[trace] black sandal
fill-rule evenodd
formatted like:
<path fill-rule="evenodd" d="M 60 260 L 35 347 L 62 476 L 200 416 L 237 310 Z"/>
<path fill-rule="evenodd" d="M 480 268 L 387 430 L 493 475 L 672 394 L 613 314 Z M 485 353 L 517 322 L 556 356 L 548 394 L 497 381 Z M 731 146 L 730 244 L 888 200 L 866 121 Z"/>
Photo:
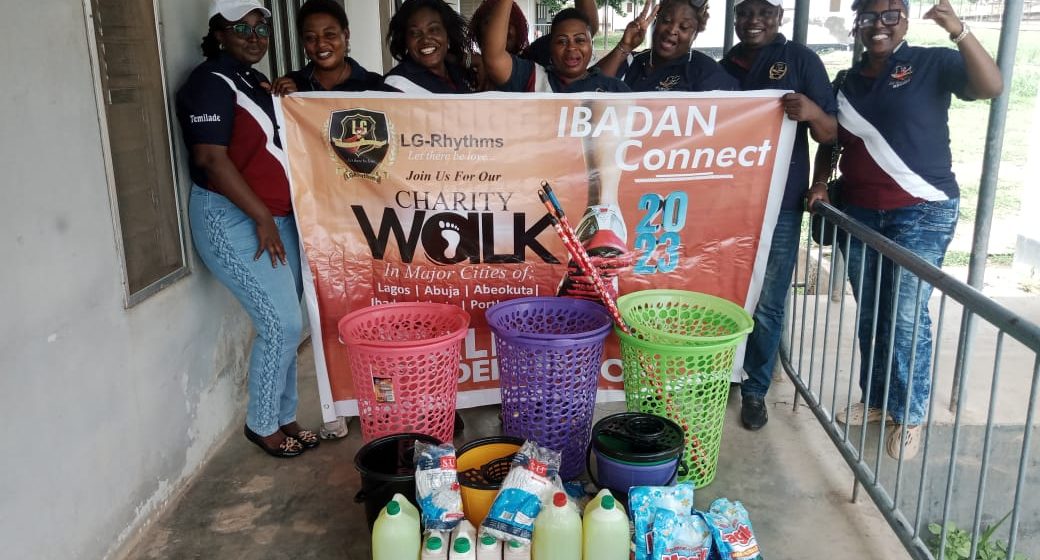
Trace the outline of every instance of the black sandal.
<path fill-rule="evenodd" d="M 248 426 L 244 426 L 244 434 L 246 438 L 271 456 L 282 458 L 289 458 L 298 456 L 302 454 L 304 450 L 303 444 L 298 440 L 288 435 L 283 442 L 276 448 L 271 448 L 264 442 L 263 437 L 253 432 Z"/>
<path fill-rule="evenodd" d="M 312 449 L 318 447 L 320 444 L 320 439 L 317 433 L 310 430 L 303 429 L 294 434 L 287 431 L 285 426 L 281 426 L 280 430 L 289 437 L 298 441 L 304 449 Z"/>

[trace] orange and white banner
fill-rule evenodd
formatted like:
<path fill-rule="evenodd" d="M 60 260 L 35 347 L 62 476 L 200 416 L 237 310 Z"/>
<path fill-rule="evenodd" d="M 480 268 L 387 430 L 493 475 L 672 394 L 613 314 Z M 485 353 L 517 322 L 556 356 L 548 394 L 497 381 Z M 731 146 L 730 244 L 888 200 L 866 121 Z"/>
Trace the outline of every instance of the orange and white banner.
<path fill-rule="evenodd" d="M 499 402 L 496 351 L 483 312 L 498 301 L 533 295 L 554 295 L 566 272 L 568 257 L 537 194 L 543 180 L 552 185 L 574 227 L 590 205 L 618 208 L 628 248 L 639 256 L 620 277 L 620 294 L 651 288 L 672 288 L 709 293 L 739 303 L 751 312 L 756 302 L 790 160 L 795 124 L 784 116 L 778 91 L 640 94 L 415 96 L 399 94 L 297 94 L 279 100 L 295 210 L 305 256 L 304 277 L 325 422 L 358 414 L 345 349 L 338 340 L 337 323 L 349 311 L 386 302 L 427 301 L 459 304 L 473 316 L 459 371 L 459 408 Z M 617 339 L 611 335 L 601 370 L 600 399 L 615 400 L 623 394 Z"/>

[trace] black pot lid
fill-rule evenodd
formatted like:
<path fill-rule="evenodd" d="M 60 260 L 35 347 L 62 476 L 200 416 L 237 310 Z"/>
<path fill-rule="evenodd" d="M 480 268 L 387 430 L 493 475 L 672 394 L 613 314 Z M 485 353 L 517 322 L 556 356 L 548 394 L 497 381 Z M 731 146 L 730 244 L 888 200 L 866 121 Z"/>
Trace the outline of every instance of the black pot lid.
<path fill-rule="evenodd" d="M 628 462 L 659 462 L 677 457 L 682 453 L 684 441 L 683 431 L 676 423 L 666 418 L 644 413 L 629 412 L 612 415 L 602 419 L 592 428 L 592 447 L 607 457 Z"/>

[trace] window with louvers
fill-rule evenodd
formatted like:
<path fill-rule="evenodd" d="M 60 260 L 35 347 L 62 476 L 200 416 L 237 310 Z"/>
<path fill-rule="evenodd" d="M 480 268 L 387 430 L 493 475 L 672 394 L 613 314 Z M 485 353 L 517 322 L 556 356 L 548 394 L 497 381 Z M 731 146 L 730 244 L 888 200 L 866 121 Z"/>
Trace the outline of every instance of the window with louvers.
<path fill-rule="evenodd" d="M 153 0 L 89 0 L 95 41 L 101 103 L 106 130 L 112 189 L 114 193 L 122 244 L 128 305 L 132 305 L 186 272 L 171 148 L 170 128 Z"/>

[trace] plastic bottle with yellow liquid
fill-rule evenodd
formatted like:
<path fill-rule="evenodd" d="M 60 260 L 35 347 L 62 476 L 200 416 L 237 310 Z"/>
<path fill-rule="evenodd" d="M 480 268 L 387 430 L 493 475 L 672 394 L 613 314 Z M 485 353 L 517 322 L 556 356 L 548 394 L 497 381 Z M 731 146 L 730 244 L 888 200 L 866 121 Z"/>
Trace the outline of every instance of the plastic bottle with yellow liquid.
<path fill-rule="evenodd" d="M 583 553 L 585 559 L 606 560 L 627 560 L 630 555 L 630 539 L 629 524 L 627 516 L 613 497 L 609 492 L 605 495 L 597 496 L 599 502 L 598 507 L 586 508 L 586 515 L 583 520 Z"/>
<path fill-rule="evenodd" d="M 418 560 L 420 556 L 421 543 L 420 524 L 420 516 L 418 511 L 402 494 L 395 494 L 380 513 L 373 526 L 372 539 L 373 560 Z"/>
<path fill-rule="evenodd" d="M 544 506 L 535 521 L 534 526 L 532 544 L 532 560 L 575 560 L 581 558 L 582 550 L 582 523 L 577 509 L 570 504 L 565 493 L 557 491 L 553 496 L 551 504 Z"/>

